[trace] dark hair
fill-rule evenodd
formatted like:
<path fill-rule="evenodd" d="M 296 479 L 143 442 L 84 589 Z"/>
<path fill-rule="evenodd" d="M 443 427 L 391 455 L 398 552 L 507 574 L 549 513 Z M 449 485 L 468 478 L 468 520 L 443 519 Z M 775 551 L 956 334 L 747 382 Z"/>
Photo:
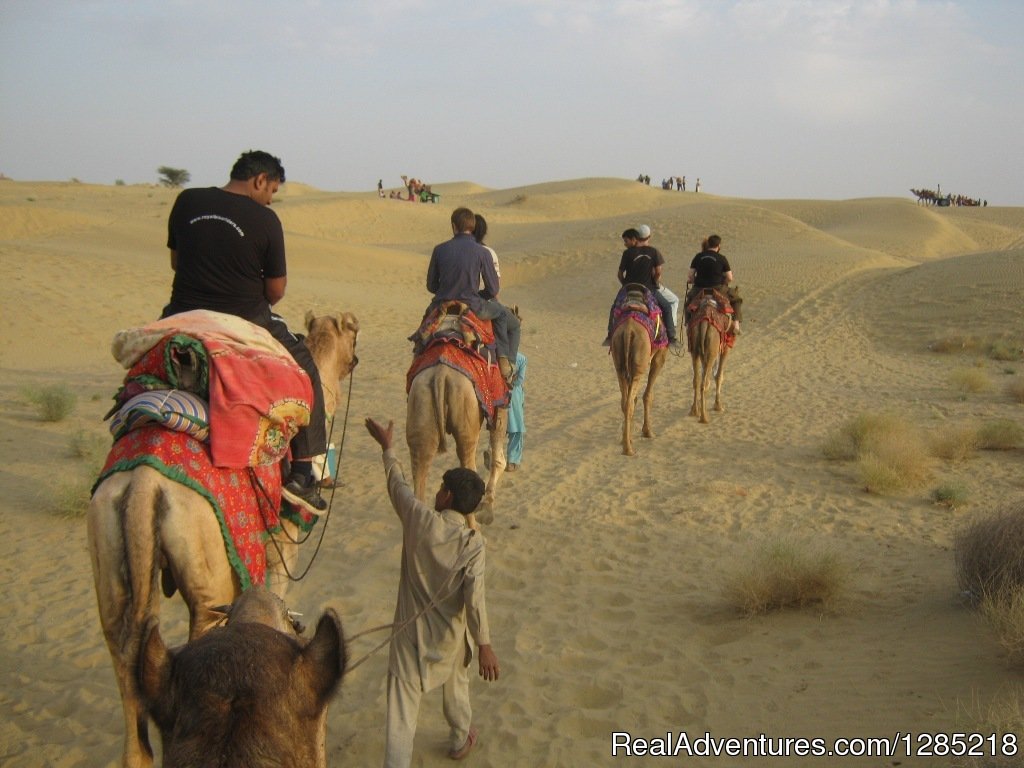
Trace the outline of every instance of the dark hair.
<path fill-rule="evenodd" d="M 475 215 L 469 208 L 461 207 L 454 210 L 450 220 L 458 233 L 471 232 L 475 231 L 476 219 Z"/>
<path fill-rule="evenodd" d="M 257 150 L 251 150 L 242 154 L 235 163 L 231 171 L 230 178 L 234 180 L 246 181 L 261 174 L 266 174 L 268 179 L 285 183 L 285 170 L 280 159 L 266 152 Z"/>
<path fill-rule="evenodd" d="M 713 234 L 708 237 L 706 241 L 706 249 L 712 249 L 720 246 L 722 238 L 716 234 Z"/>
<path fill-rule="evenodd" d="M 453 494 L 453 508 L 464 515 L 474 512 L 479 504 L 485 490 L 485 484 L 481 477 L 473 470 L 459 467 L 447 470 L 442 477 L 444 486 Z"/>
<path fill-rule="evenodd" d="M 475 216 L 476 221 L 474 231 L 474 237 L 478 243 L 482 244 L 487 233 L 487 223 L 484 217 L 477 213 Z"/>
<path fill-rule="evenodd" d="M 621 236 L 621 239 L 640 239 L 638 230 L 634 228 L 630 228 L 625 230 L 624 230 Z"/>

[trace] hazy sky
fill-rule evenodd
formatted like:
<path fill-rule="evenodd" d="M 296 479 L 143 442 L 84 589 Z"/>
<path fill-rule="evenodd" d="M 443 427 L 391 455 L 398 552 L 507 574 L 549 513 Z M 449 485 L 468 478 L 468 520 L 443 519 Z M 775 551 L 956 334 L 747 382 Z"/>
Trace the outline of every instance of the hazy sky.
<path fill-rule="evenodd" d="M 0 0 L 0 171 L 14 179 L 155 182 L 161 164 L 190 170 L 193 185 L 222 184 L 240 151 L 260 147 L 282 157 L 289 179 L 336 192 L 399 186 L 401 173 L 435 183 L 466 180 L 498 188 L 585 177 L 650 175 L 654 184 L 671 175 L 700 176 L 705 191 L 729 196 L 823 198 L 909 195 L 909 187 L 935 188 L 990 200 L 990 204 L 1024 205 L 1024 3 L 1019 0 L 518 0 L 350 0 L 326 1 L 193 0 Z"/>

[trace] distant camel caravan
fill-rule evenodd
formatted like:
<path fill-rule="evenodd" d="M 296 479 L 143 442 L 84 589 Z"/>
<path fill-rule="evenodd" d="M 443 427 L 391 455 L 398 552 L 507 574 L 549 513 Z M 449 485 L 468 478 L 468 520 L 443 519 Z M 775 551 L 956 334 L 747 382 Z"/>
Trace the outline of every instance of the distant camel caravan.
<path fill-rule="evenodd" d="M 347 655 L 341 622 L 335 610 L 328 609 L 318 622 L 313 639 L 306 641 L 300 637 L 282 600 L 261 586 L 252 586 L 227 608 L 227 622 L 178 649 L 169 650 L 160 636 L 157 619 L 151 616 L 143 633 L 136 682 L 147 709 L 161 733 L 162 765 L 183 768 L 246 768 L 270 764 L 284 768 L 326 768 L 326 721 L 328 704 L 337 691 L 346 667 Z"/>
<path fill-rule="evenodd" d="M 135 679 L 144 632 L 158 618 L 160 606 L 159 584 L 163 573 L 164 593 L 169 597 L 179 590 L 189 610 L 189 641 L 198 639 L 222 618 L 216 607 L 230 604 L 241 591 L 239 576 L 228 557 L 222 529 L 210 501 L 195 490 L 142 463 L 133 469 L 111 473 L 96 486 L 87 515 L 87 531 L 100 619 L 121 694 L 125 721 L 123 768 L 148 768 L 153 765 L 153 753 L 148 734 L 148 716 Z M 333 414 L 337 401 L 337 382 L 349 375 L 355 363 L 358 322 L 352 313 L 316 318 L 311 311 L 306 315 L 307 343 L 324 383 L 326 414 Z M 280 521 L 288 541 L 266 544 L 267 578 L 283 569 L 292 574 L 297 557 L 298 527 L 283 516 Z M 253 515 L 260 519 L 258 493 L 252 488 L 246 488 Z M 288 581 L 286 574 L 272 588 L 283 597 Z"/>
<path fill-rule="evenodd" d="M 688 321 L 688 345 L 692 359 L 693 377 L 693 402 L 689 415 L 698 417 L 701 423 L 708 423 L 706 398 L 712 375 L 715 381 L 715 411 L 723 411 L 721 392 L 724 379 L 724 364 L 731 345 L 728 333 L 732 320 L 726 309 L 729 305 L 726 297 L 712 289 L 704 289 L 690 304 L 693 310 Z"/>
<path fill-rule="evenodd" d="M 635 453 L 632 438 L 632 423 L 640 387 L 646 378 L 646 384 L 643 395 L 643 418 L 642 435 L 646 438 L 654 437 L 651 414 L 653 409 L 653 386 L 667 358 L 667 347 L 662 343 L 656 350 L 651 338 L 651 332 L 636 312 L 629 311 L 613 330 L 611 338 L 611 354 L 620 389 L 620 404 L 623 415 L 622 440 L 622 453 L 630 457 Z M 635 305 L 641 306 L 646 303 L 643 298 L 633 298 Z M 636 295 L 637 291 L 631 294 L 627 292 L 627 297 Z"/>
<path fill-rule="evenodd" d="M 483 362 L 464 340 L 463 334 L 473 335 L 472 324 L 481 322 L 463 308 L 462 314 L 441 314 L 441 318 L 426 346 L 416 356 L 409 373 L 413 377 L 407 384 L 406 440 L 410 453 L 414 493 L 422 502 L 427 500 L 427 476 L 436 454 L 447 452 L 446 434 L 453 436 L 460 466 L 477 471 L 476 460 L 481 431 L 486 425 L 489 431 L 489 468 L 484 495 L 476 517 L 483 523 L 492 522 L 497 487 L 506 467 L 506 449 L 508 414 L 508 385 L 502 382 L 494 364 Z M 481 402 L 489 381 L 498 406 L 492 407 Z M 444 360 L 435 359 L 424 367 L 424 355 L 441 356 Z M 512 306 L 512 312 L 519 316 L 518 306 Z"/>

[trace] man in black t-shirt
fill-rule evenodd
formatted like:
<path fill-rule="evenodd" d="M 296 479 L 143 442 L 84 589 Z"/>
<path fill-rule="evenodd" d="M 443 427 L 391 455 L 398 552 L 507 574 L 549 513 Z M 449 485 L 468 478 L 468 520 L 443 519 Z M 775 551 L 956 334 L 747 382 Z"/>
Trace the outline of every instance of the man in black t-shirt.
<path fill-rule="evenodd" d="M 281 490 L 288 500 L 316 514 L 327 508 L 313 477 L 311 459 L 326 452 L 326 422 L 322 387 L 316 365 L 302 338 L 291 333 L 282 318 L 271 312 L 271 307 L 285 296 L 287 277 L 283 230 L 277 215 L 268 207 L 286 175 L 279 159 L 265 152 L 252 151 L 242 154 L 234 166 L 227 186 L 191 189 L 179 193 L 169 217 L 167 242 L 174 274 L 170 301 L 163 310 L 162 317 L 192 310 L 209 310 L 235 315 L 266 329 L 283 345 L 310 377 L 314 395 L 309 425 L 299 430 L 291 444 L 292 454 L 291 473 Z"/>
<path fill-rule="evenodd" d="M 678 303 L 678 299 L 669 291 L 661 290 L 661 274 L 665 260 L 659 250 L 648 244 L 652 230 L 646 225 L 642 225 L 635 230 L 628 230 L 623 233 L 623 242 L 627 243 L 626 234 L 630 234 L 634 244 L 628 245 L 622 255 L 617 273 L 617 277 L 622 285 L 633 283 L 642 285 L 653 293 L 662 314 L 662 320 L 671 346 L 677 346 L 676 329 L 673 314 L 672 298 Z"/>
<path fill-rule="evenodd" d="M 732 323 L 728 330 L 735 335 L 740 335 L 740 328 L 742 299 L 737 288 L 729 285 L 733 280 L 733 273 L 727 258 L 720 252 L 721 236 L 711 235 L 702 244 L 702 251 L 695 256 L 691 262 L 687 283 L 693 284 L 687 294 L 685 304 L 686 319 L 689 320 L 689 305 L 697 294 L 705 288 L 718 289 L 726 295 L 733 309 Z"/>

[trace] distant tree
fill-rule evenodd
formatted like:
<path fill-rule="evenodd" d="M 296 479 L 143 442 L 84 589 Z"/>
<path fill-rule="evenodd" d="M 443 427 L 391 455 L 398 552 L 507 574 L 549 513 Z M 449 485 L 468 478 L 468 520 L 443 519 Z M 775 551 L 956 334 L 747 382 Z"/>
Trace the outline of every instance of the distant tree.
<path fill-rule="evenodd" d="M 174 188 L 178 188 L 189 182 L 191 177 L 189 171 L 182 169 L 178 169 L 166 166 L 160 166 L 157 170 L 161 177 L 160 182 L 163 186 Z"/>

